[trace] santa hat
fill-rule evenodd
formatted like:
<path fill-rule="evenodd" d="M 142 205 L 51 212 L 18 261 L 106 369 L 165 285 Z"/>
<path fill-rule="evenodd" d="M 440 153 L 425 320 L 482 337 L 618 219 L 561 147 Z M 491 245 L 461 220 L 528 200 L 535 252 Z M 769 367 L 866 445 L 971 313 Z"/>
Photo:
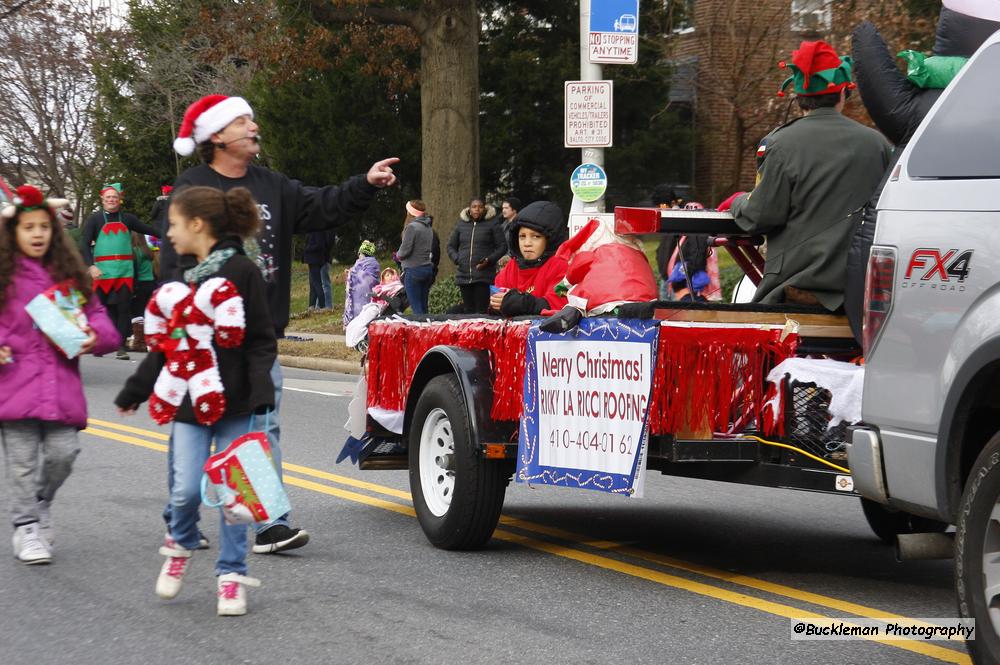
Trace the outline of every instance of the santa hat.
<path fill-rule="evenodd" d="M 784 90 L 791 84 L 795 93 L 800 96 L 811 96 L 836 93 L 843 89 L 856 87 L 852 80 L 852 59 L 848 56 L 838 56 L 835 50 L 824 40 L 810 42 L 802 41 L 798 50 L 792 52 L 792 63 L 780 62 L 778 67 L 790 69 L 793 73 L 781 85 L 777 96 L 785 96 Z"/>
<path fill-rule="evenodd" d="M 220 131 L 240 116 L 247 115 L 253 118 L 253 112 L 247 101 L 240 97 L 228 97 L 224 95 L 208 95 L 192 103 L 185 112 L 177 138 L 173 141 L 173 147 L 178 154 L 188 156 L 194 152 L 196 145 L 209 139 L 213 133 Z"/>

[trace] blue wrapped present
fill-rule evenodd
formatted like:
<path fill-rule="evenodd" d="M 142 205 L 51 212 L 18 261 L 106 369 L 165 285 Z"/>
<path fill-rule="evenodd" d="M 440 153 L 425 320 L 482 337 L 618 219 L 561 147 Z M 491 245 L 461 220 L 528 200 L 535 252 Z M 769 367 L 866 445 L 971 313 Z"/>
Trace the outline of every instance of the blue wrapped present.
<path fill-rule="evenodd" d="M 71 359 L 80 355 L 83 345 L 89 336 L 85 330 L 87 326 L 87 319 L 83 310 L 85 299 L 80 291 L 74 288 L 70 280 L 55 285 L 35 297 L 25 306 L 25 310 L 32 319 L 37 327 L 66 357 Z"/>

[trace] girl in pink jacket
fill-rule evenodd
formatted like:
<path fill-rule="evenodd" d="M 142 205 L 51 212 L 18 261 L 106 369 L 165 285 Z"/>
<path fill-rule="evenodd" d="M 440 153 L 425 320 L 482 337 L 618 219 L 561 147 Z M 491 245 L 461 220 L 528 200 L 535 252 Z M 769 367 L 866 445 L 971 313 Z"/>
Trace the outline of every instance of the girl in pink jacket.
<path fill-rule="evenodd" d="M 85 309 L 88 325 L 82 351 L 99 355 L 116 350 L 122 341 L 98 299 L 91 296 L 90 281 L 81 258 L 54 211 L 66 203 L 57 199 L 44 200 L 40 191 L 30 186 L 21 186 L 13 202 L 0 208 L 0 440 L 4 450 L 10 487 L 14 555 L 26 564 L 49 563 L 52 556 L 53 535 L 50 506 L 55 494 L 71 472 L 78 450 L 78 430 L 86 427 L 87 414 L 77 358 L 69 359 L 38 330 L 25 308 L 33 298 L 54 285 L 69 280 L 88 298 Z"/>

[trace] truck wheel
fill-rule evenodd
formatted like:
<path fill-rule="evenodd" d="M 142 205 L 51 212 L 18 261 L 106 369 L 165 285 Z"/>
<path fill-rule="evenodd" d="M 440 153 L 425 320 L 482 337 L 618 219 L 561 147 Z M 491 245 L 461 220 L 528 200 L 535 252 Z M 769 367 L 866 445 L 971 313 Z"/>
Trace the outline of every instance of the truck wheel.
<path fill-rule="evenodd" d="M 974 464 L 963 493 L 956 529 L 955 548 L 955 576 L 960 616 L 976 619 L 976 639 L 965 642 L 975 663 L 1000 663 L 1000 434 L 996 434 L 988 443 Z"/>
<path fill-rule="evenodd" d="M 925 533 L 937 533 L 945 531 L 949 527 L 946 523 L 904 512 L 862 497 L 861 502 L 864 514 L 873 532 L 886 544 L 894 545 L 896 541 L 896 536 L 902 534 Z"/>
<path fill-rule="evenodd" d="M 409 430 L 409 471 L 412 499 L 419 523 L 430 542 L 437 547 L 450 550 L 478 549 L 489 541 L 498 522 L 504 499 L 508 473 L 504 465 L 484 459 L 475 448 L 467 407 L 458 379 L 452 373 L 433 378 L 420 394 Z"/>

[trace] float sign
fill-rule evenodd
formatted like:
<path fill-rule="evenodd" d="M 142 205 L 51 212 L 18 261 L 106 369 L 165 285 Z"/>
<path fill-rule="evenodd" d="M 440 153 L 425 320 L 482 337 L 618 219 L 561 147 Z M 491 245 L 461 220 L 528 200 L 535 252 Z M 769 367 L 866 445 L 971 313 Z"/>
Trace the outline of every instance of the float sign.
<path fill-rule="evenodd" d="M 566 81 L 564 88 L 565 95 L 564 122 L 564 148 L 612 147 L 613 109 L 613 81 L 607 81 Z"/>
<path fill-rule="evenodd" d="M 620 64 L 635 64 L 637 60 L 638 42 L 639 4 L 638 0 L 592 0 L 589 31 L 589 59 L 591 63 Z"/>
<path fill-rule="evenodd" d="M 576 167 L 571 176 L 570 185 L 572 193 L 580 200 L 587 203 L 596 201 L 603 196 L 607 188 L 608 181 L 606 173 L 598 164 L 586 163 Z"/>
<path fill-rule="evenodd" d="M 519 432 L 517 482 L 588 489 L 626 496 L 641 497 L 646 458 L 647 425 L 659 326 L 656 321 L 585 318 L 572 331 L 560 334 L 544 333 L 535 324 L 529 331 L 526 356 L 523 411 Z"/>

